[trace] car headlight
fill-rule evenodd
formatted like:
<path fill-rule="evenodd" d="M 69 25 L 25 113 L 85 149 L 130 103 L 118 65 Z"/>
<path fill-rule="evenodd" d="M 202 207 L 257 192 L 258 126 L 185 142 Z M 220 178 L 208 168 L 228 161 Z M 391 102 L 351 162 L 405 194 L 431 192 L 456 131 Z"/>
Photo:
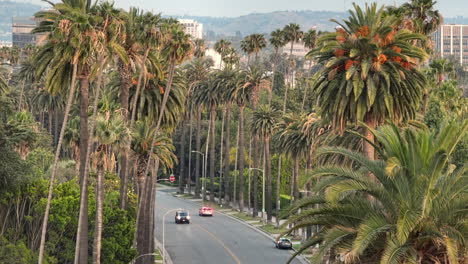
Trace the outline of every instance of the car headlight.
<path fill-rule="evenodd" d="M 177 216 L 176 219 L 180 220 L 182 218 L 179 216 Z"/>
<path fill-rule="evenodd" d="M 190 216 L 185 217 L 188 219 L 190 219 Z"/>

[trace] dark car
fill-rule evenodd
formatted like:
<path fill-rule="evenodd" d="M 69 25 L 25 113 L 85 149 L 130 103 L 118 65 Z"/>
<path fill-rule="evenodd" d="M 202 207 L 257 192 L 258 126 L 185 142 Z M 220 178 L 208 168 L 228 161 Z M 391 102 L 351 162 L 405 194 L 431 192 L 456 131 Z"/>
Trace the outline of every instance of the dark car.
<path fill-rule="evenodd" d="M 292 249 L 292 242 L 287 238 L 281 238 L 279 239 L 275 242 L 276 248 L 283 249 Z"/>
<path fill-rule="evenodd" d="M 188 212 L 189 211 L 177 211 L 175 217 L 175 223 L 177 224 L 181 223 L 185 223 L 189 224 L 190 222 L 190 216 Z"/>

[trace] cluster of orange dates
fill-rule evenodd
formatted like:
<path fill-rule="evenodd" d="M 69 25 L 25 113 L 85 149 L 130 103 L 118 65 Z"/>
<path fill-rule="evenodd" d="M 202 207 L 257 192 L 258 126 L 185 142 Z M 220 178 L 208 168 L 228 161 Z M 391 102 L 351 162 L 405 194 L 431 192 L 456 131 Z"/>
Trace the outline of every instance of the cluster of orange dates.
<path fill-rule="evenodd" d="M 359 28 L 357 32 L 350 35 L 342 28 L 338 28 L 336 31 L 336 40 L 340 43 L 345 43 L 349 39 L 355 39 L 359 38 L 368 37 L 370 33 L 369 27 L 365 25 Z M 412 65 L 410 62 L 403 60 L 401 56 L 393 56 L 389 58 L 384 54 L 380 54 L 373 58 L 373 62 L 376 63 L 383 64 L 389 60 L 398 63 L 403 67 L 407 69 L 410 69 Z M 397 28 L 395 28 L 391 31 L 383 38 L 378 34 L 377 34 L 371 39 L 380 46 L 383 47 L 390 45 L 394 40 Z M 335 67 L 338 71 L 343 69 L 348 70 L 352 66 L 357 64 L 360 62 L 349 59 L 345 63 L 344 65 L 336 66 Z M 343 57 L 350 53 L 344 49 L 339 48 L 334 51 L 334 55 L 337 57 Z M 401 48 L 396 46 L 391 47 L 395 53 L 401 53 Z"/>

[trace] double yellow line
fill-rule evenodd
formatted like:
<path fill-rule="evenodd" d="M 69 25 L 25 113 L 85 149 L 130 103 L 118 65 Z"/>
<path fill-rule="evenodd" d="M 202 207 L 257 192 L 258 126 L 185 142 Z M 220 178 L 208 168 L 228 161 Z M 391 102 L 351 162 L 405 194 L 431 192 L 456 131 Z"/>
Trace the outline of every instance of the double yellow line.
<path fill-rule="evenodd" d="M 192 223 L 192 225 L 193 225 L 199 228 L 203 231 L 207 233 L 209 235 L 224 248 L 227 252 L 232 258 L 236 264 L 241 264 L 241 262 L 239 259 L 230 248 L 226 246 L 222 240 L 221 240 L 216 236 L 212 233 L 203 227 L 201 225 Z M 167 211 L 168 210 L 172 210 L 164 207 L 159 207 L 162 209 Z"/>

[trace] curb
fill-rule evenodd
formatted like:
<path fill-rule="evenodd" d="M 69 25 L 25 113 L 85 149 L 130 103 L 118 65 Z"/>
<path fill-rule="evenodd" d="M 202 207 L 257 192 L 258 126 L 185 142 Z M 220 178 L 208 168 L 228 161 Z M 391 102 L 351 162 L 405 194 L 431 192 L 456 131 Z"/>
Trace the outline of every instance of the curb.
<path fill-rule="evenodd" d="M 238 218 L 220 211 L 221 210 L 216 210 L 216 212 L 236 221 L 240 223 L 261 234 L 273 242 L 275 242 L 275 238 L 269 233 L 265 231 L 250 224 L 249 224 L 242 220 Z M 310 262 L 301 255 L 296 256 L 296 257 L 301 263 L 306 264 L 310 264 Z M 186 199 L 182 197 L 177 197 L 188 201 L 196 204 L 197 202 Z M 297 252 L 294 248 L 290 251 Z"/>
<path fill-rule="evenodd" d="M 161 263 L 164 264 L 173 264 L 172 260 L 169 254 L 166 250 L 167 249 L 163 248 L 161 243 L 155 238 L 156 245 L 157 247 L 160 251 L 160 252 L 164 251 L 165 257 L 165 263 Z"/>

